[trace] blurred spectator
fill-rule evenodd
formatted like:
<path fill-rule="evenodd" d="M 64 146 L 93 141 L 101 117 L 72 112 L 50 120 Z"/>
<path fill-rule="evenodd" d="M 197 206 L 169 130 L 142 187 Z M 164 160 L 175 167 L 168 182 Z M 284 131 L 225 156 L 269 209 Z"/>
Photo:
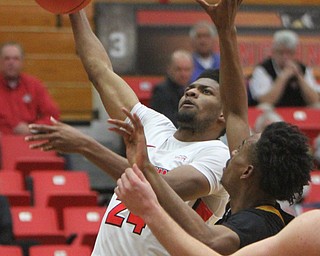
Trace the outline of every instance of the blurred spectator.
<path fill-rule="evenodd" d="M 177 128 L 177 117 L 179 100 L 183 96 L 185 88 L 189 84 L 193 69 L 193 65 L 191 53 L 187 51 L 183 50 L 176 50 L 171 54 L 169 62 L 167 69 L 167 75 L 165 80 L 155 86 L 153 91 L 151 100 L 150 107 L 168 117 L 173 123 Z"/>
<path fill-rule="evenodd" d="M 59 111 L 57 105 L 53 102 L 44 85 L 36 78 L 22 72 L 24 57 L 24 52 L 22 47 L 19 43 L 13 42 L 6 42 L 0 46 L 0 133 L 5 134 L 29 134 L 28 123 L 45 123 L 50 124 L 49 118 L 52 116 L 59 119 Z"/>
<path fill-rule="evenodd" d="M 191 82 L 195 81 L 198 76 L 206 69 L 219 69 L 220 65 L 220 55 L 214 52 L 215 45 L 217 44 L 217 32 L 215 26 L 211 23 L 204 21 L 200 21 L 193 26 L 190 30 L 189 33 L 193 50 L 193 54 L 192 54 L 194 66 L 194 70 L 191 78 Z"/>
<path fill-rule="evenodd" d="M 265 127 L 274 122 L 279 122 L 283 121 L 283 118 L 278 114 L 271 109 L 265 109 L 263 113 L 258 116 L 255 122 L 254 127 L 254 133 L 261 133 L 264 129 Z"/>
<path fill-rule="evenodd" d="M 251 78 L 249 82 L 249 89 L 252 97 L 258 104 L 265 103 L 276 107 L 297 106 L 315 106 L 319 101 L 319 97 L 317 93 L 320 89 L 313 74 L 312 69 L 303 64 L 299 61 L 295 59 L 296 52 L 299 42 L 298 36 L 295 32 L 288 30 L 283 30 L 275 32 L 273 39 L 271 56 L 258 65 L 254 70 Z"/>

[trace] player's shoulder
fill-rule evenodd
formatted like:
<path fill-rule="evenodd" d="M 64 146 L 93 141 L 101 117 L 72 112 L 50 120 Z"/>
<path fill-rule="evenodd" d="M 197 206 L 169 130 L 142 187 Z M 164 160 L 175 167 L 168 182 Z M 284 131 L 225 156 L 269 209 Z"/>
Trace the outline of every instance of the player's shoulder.
<path fill-rule="evenodd" d="M 318 228 L 320 229 L 320 209 L 315 209 L 306 212 L 302 214 L 297 216 L 294 220 L 294 222 L 298 222 L 304 225 L 308 225 L 313 228 L 311 229 Z M 317 225 L 317 227 L 313 226 L 316 225 Z"/>
<path fill-rule="evenodd" d="M 197 144 L 197 146 L 206 150 L 213 151 L 220 151 L 225 152 L 223 151 L 229 152 L 229 148 L 228 147 L 225 143 L 220 140 L 210 140 L 206 141 L 200 142 Z"/>

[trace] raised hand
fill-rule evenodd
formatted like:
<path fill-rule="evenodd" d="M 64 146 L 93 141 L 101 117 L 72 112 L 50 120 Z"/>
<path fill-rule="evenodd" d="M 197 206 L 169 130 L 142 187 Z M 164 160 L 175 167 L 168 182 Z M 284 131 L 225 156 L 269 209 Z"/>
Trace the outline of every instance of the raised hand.
<path fill-rule="evenodd" d="M 218 32 L 222 29 L 233 29 L 235 20 L 236 14 L 242 1 L 243 0 L 221 0 L 217 3 L 213 4 L 209 4 L 207 1 L 203 0 L 196 0 L 200 5 L 207 13 L 211 18 L 215 25 L 218 31 Z"/>
<path fill-rule="evenodd" d="M 76 153 L 80 152 L 82 148 L 84 148 L 86 143 L 85 139 L 89 137 L 79 131 L 71 126 L 65 124 L 58 121 L 53 118 L 51 118 L 52 125 L 30 124 L 29 127 L 30 130 L 33 135 L 27 136 L 25 138 L 26 141 L 33 142 L 38 142 L 30 144 L 30 149 L 40 149 L 44 151 L 51 151 L 53 150 L 64 153 Z"/>
<path fill-rule="evenodd" d="M 300 67 L 295 61 L 291 60 L 286 63 L 286 67 L 290 68 L 292 70 L 293 74 L 297 76 L 302 75 L 303 75 L 303 73 Z"/>
<path fill-rule="evenodd" d="M 150 184 L 146 179 L 135 163 L 132 168 L 129 168 L 125 170 L 120 179 L 117 180 L 117 187 L 115 188 L 115 192 L 118 197 L 126 206 L 131 212 L 140 217 L 144 217 L 144 214 L 150 214 L 150 212 L 153 208 L 155 204 L 159 206 L 156 196 Z"/>
<path fill-rule="evenodd" d="M 123 108 L 122 110 L 125 115 L 131 120 L 131 124 L 125 122 L 120 120 L 114 119 L 109 119 L 108 122 L 117 126 L 108 129 L 117 133 L 122 136 L 126 145 L 126 156 L 128 160 L 130 165 L 137 164 L 140 169 L 144 170 L 146 166 L 150 164 L 147 152 L 146 139 L 145 140 L 144 130 L 143 126 L 138 116 L 135 114 L 132 115 L 127 109 Z"/>

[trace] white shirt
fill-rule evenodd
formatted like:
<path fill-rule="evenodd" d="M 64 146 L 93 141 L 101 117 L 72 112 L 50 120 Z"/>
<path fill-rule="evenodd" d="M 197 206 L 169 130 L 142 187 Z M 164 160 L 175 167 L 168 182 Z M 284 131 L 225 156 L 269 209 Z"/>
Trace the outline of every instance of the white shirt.
<path fill-rule="evenodd" d="M 158 167 L 159 172 L 165 173 L 181 165 L 191 165 L 203 174 L 207 179 L 210 185 L 210 194 L 203 199 L 210 209 L 219 217 L 223 215 L 225 206 L 228 199 L 228 194 L 219 182 L 222 176 L 222 172 L 226 162 L 229 158 L 229 152 L 227 146 L 222 142 L 218 140 L 195 142 L 185 142 L 179 141 L 172 136 L 176 131 L 176 129 L 169 119 L 149 108 L 139 103 L 130 111 L 137 114 L 143 123 L 148 147 L 148 152 L 151 163 Z M 133 256 L 169 255 L 141 219 L 131 214 L 117 198 L 114 194 L 109 204 L 99 230 L 94 250 L 92 256 L 124 256 L 128 255 Z"/>

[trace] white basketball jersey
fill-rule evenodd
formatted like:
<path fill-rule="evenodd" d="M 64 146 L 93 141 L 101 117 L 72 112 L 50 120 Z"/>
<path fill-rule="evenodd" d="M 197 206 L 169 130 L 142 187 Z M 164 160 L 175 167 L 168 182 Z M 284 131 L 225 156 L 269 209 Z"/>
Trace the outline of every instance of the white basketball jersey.
<path fill-rule="evenodd" d="M 176 140 L 173 136 L 176 130 L 174 126 L 168 118 L 139 103 L 131 111 L 139 116 L 144 126 L 145 135 L 147 140 L 148 152 L 151 163 L 158 168 L 159 173 L 165 174 L 176 167 L 183 165 L 191 165 L 204 175 L 207 178 L 210 185 L 210 191 L 209 195 L 202 198 L 205 203 L 216 216 L 221 217 L 224 212 L 224 208 L 228 200 L 228 195 L 220 183 L 223 168 L 226 162 L 229 158 L 229 152 L 227 146 L 222 142 L 218 140 L 205 141 L 201 142 L 183 142 Z M 100 227 L 94 250 L 92 256 L 139 256 L 170 255 L 166 251 L 153 235 L 142 219 L 130 213 L 114 194 L 109 204 Z M 189 202 L 190 205 L 195 202 Z"/>

